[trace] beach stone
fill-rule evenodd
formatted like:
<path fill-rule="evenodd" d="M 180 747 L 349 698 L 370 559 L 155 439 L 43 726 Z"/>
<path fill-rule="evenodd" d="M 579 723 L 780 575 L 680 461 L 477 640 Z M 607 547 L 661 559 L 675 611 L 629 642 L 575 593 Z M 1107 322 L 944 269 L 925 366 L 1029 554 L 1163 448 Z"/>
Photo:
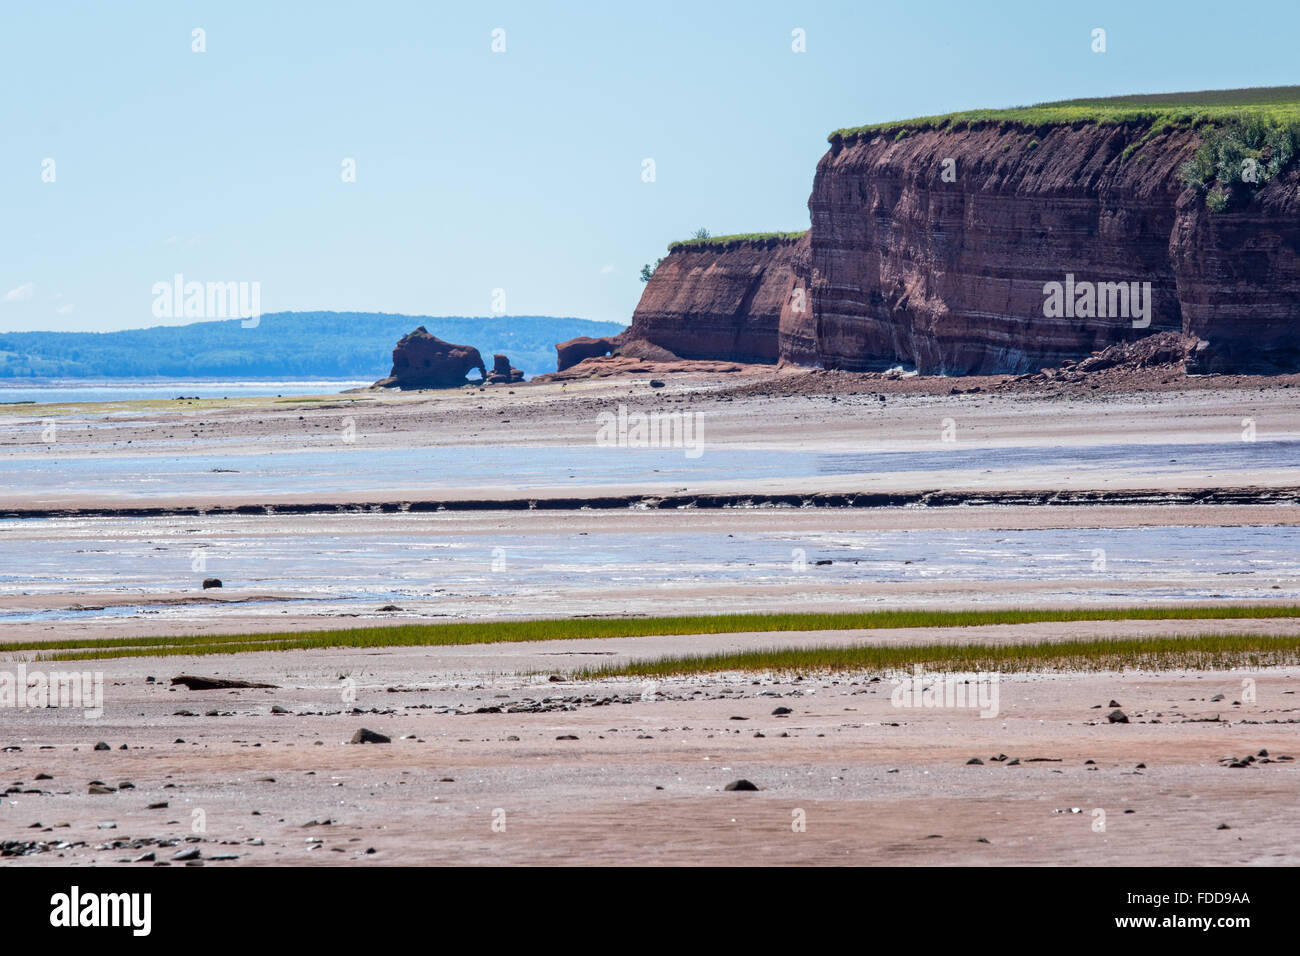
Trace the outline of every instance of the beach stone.
<path fill-rule="evenodd" d="M 1129 723 L 1129 719 L 1123 711 L 1117 709 L 1108 714 L 1107 720 L 1111 723 Z"/>
<path fill-rule="evenodd" d="M 384 744 L 391 743 L 391 738 L 363 727 L 357 730 L 352 737 L 350 742 L 353 744 Z"/>
<path fill-rule="evenodd" d="M 776 716 L 792 714 L 792 709 L 784 706 L 778 706 L 772 710 L 771 714 Z"/>
<path fill-rule="evenodd" d="M 116 788 L 98 783 L 89 785 L 88 793 L 92 795 L 96 795 L 111 794 L 116 792 Z"/>
<path fill-rule="evenodd" d="M 175 854 L 171 859 L 174 861 L 183 861 L 198 860 L 201 856 L 201 850 L 197 847 L 189 847 Z"/>
<path fill-rule="evenodd" d="M 971 757 L 966 763 L 966 765 L 983 765 L 984 761 L 977 757 Z"/>
<path fill-rule="evenodd" d="M 96 751 L 104 751 L 111 750 L 111 746 L 105 742 L 101 741 L 96 743 L 93 749 Z"/>
<path fill-rule="evenodd" d="M 215 578 L 206 578 L 202 583 L 202 589 L 223 588 L 222 580 Z"/>
<path fill-rule="evenodd" d="M 724 788 L 725 791 L 757 791 L 759 788 L 749 780 L 741 778 L 728 783 Z"/>
<path fill-rule="evenodd" d="M 244 688 L 257 688 L 276 689 L 276 685 L 265 683 L 182 674 L 171 679 L 171 685 L 182 685 L 191 690 L 231 689 Z"/>

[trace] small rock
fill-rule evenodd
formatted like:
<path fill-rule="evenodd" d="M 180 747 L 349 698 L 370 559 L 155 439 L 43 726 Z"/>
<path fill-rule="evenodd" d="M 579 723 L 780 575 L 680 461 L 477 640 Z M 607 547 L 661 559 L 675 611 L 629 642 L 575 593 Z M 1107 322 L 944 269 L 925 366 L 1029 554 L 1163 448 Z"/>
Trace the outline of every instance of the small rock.
<path fill-rule="evenodd" d="M 196 860 L 201 857 L 201 850 L 197 847 L 189 847 L 175 854 L 171 859 L 174 861 L 183 861 Z"/>
<path fill-rule="evenodd" d="M 1116 709 L 1106 716 L 1110 723 L 1129 723 L 1129 719 L 1127 716 L 1122 710 Z"/>
<path fill-rule="evenodd" d="M 206 578 L 202 583 L 202 589 L 223 588 L 222 580 L 215 578 Z"/>
<path fill-rule="evenodd" d="M 984 761 L 977 757 L 971 757 L 966 763 L 966 765 L 983 765 Z"/>
<path fill-rule="evenodd" d="M 725 791 L 757 791 L 759 788 L 754 784 L 746 779 L 741 778 L 728 783 L 724 788 Z"/>
<path fill-rule="evenodd" d="M 391 743 L 391 738 L 363 727 L 356 731 L 352 737 L 350 742 L 353 744 L 384 744 Z"/>
<path fill-rule="evenodd" d="M 96 743 L 93 749 L 96 751 L 104 751 L 111 750 L 111 746 L 106 742 L 101 741 Z"/>

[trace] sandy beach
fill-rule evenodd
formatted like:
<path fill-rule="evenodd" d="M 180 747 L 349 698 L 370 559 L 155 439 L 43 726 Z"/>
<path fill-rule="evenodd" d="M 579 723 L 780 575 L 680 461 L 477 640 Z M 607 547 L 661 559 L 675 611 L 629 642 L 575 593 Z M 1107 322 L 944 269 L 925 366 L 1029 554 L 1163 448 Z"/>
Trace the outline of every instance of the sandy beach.
<path fill-rule="evenodd" d="M 555 682 L 502 676 L 499 669 L 523 662 L 460 651 L 449 660 L 436 653 L 251 655 L 232 660 L 104 663 L 113 713 L 90 729 L 74 715 L 22 714 L 10 730 L 6 754 L 8 840 L 39 841 L 47 847 L 21 859 L 35 865 L 163 861 L 194 847 L 209 864 L 769 864 L 1296 865 L 1298 826 L 1287 813 L 1298 777 L 1293 757 L 1300 669 L 1284 668 L 1258 673 L 1256 703 L 1240 704 L 1241 674 L 1004 675 L 999 716 L 986 720 L 973 711 L 902 709 L 890 705 L 891 682 L 877 674 L 812 681 L 736 675 L 654 682 Z M 167 674 L 197 671 L 278 683 L 277 690 L 193 691 L 168 687 Z M 361 726 L 393 738 L 389 744 L 348 744 Z M 356 677 L 356 701 L 341 702 L 339 674 Z M 1234 770 L 1220 759 L 1265 753 L 1250 767 Z M 1128 724 L 1106 722 L 1111 699 L 1131 717 Z M 737 778 L 754 782 L 757 792 L 725 792 Z M 89 794 L 91 780 L 102 780 L 113 792 Z"/>

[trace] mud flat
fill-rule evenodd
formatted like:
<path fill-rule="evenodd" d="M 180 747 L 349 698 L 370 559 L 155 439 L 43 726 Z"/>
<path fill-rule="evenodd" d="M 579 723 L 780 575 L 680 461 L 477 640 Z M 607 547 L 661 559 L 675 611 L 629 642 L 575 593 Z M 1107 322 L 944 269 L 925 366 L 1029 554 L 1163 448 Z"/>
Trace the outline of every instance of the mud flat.
<path fill-rule="evenodd" d="M 205 865 L 463 863 L 718 864 L 1297 864 L 1300 823 L 1290 812 L 1298 780 L 1295 727 L 1300 719 L 1300 668 L 1272 668 L 1251 672 L 1003 675 L 997 717 L 960 710 L 894 707 L 889 674 L 848 674 L 830 677 L 725 674 L 654 682 L 565 680 L 503 673 L 519 662 L 494 650 L 432 649 L 104 662 L 106 715 L 86 722 L 80 712 L 24 711 L 6 725 L 6 845 L 21 865 L 172 861 L 181 851 L 197 849 Z M 180 672 L 277 683 L 277 689 L 191 691 L 168 684 Z M 362 726 L 392 738 L 388 744 L 348 744 Z M 723 789 L 737 778 L 755 783 L 754 793 Z M 1108 722 L 1114 699 L 1130 722 Z M 1244 677 L 1254 681 L 1254 700 L 1242 700 Z M 340 692 L 345 675 L 353 679 L 354 700 Z M 1235 769 L 1222 758 L 1256 758 Z M 575 658 L 551 657 L 557 672 Z M 96 779 L 113 791 L 90 794 Z M 456 663 L 431 651 L 459 653 Z"/>

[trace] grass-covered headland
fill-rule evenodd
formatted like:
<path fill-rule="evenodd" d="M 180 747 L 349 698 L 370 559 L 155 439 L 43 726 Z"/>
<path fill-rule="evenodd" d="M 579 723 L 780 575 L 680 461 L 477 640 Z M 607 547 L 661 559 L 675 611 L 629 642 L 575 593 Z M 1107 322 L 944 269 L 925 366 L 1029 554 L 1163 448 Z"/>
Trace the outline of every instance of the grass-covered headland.
<path fill-rule="evenodd" d="M 796 240 L 803 236 L 807 230 L 789 232 L 771 232 L 699 237 L 676 241 L 669 244 L 669 251 L 702 248 L 726 249 L 747 243 L 758 243 L 772 241 L 789 241 Z"/>
<path fill-rule="evenodd" d="M 868 135 L 937 129 L 959 130 L 983 124 L 1008 124 L 1029 129 L 1086 123 L 1106 125 L 1159 124 L 1166 128 L 1196 128 L 1208 123 L 1217 123 L 1251 114 L 1275 126 L 1300 121 L 1300 86 L 1283 86 L 1067 100 L 998 109 L 980 109 L 889 121 L 835 130 L 827 139 L 848 141 Z"/>
<path fill-rule="evenodd" d="M 1300 619 L 1300 605 L 1233 606 L 1181 606 L 1063 609 L 925 610 L 877 610 L 862 612 L 810 613 L 765 613 L 648 617 L 519 620 L 499 622 L 484 621 L 248 634 L 65 639 L 0 643 L 0 655 L 56 661 L 346 648 L 461 645 L 490 643 L 706 634 L 867 630 L 894 628 L 958 628 L 986 625 L 1084 622 L 1173 620 Z M 1275 638 L 1251 638 L 1266 642 Z"/>

